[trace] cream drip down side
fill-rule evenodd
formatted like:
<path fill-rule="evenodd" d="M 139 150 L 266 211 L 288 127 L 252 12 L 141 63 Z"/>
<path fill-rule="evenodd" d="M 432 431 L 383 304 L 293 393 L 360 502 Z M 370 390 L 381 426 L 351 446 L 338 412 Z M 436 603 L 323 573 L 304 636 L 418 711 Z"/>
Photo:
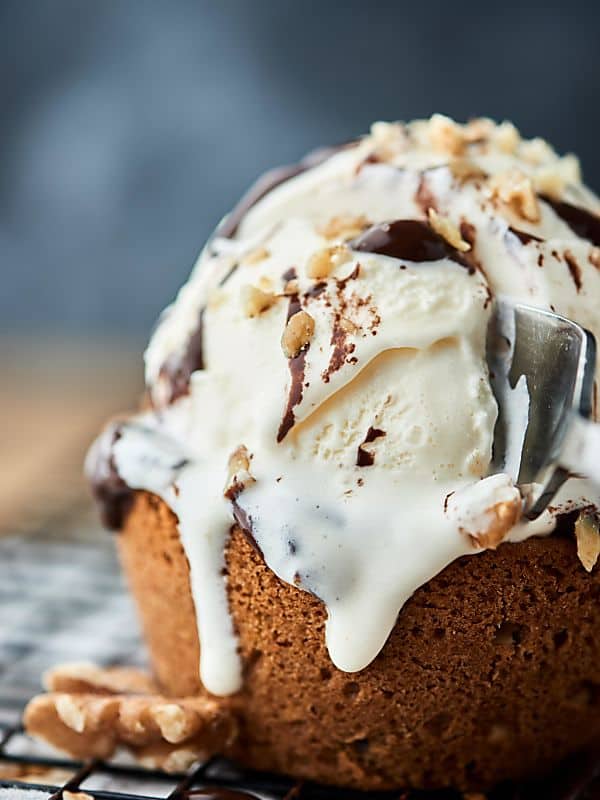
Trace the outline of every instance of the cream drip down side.
<path fill-rule="evenodd" d="M 269 567 L 283 580 L 322 599 L 327 609 L 326 642 L 334 665 L 350 673 L 364 668 L 378 655 L 410 594 L 458 557 L 551 531 L 560 512 L 600 503 L 597 493 L 582 479 L 567 481 L 552 508 L 532 524 L 520 519 L 521 499 L 509 475 L 489 475 L 497 410 L 485 358 L 485 336 L 495 297 L 503 295 L 567 315 L 600 336 L 600 224 L 598 199 L 582 185 L 574 156 L 559 158 L 543 140 L 523 141 L 511 124 L 477 120 L 463 127 L 439 116 L 406 125 L 376 123 L 370 135 L 273 188 L 242 215 L 231 238 L 212 237 L 173 305 L 164 314 L 146 352 L 146 376 L 154 407 L 107 431 L 87 457 L 90 474 L 107 455 L 119 486 L 155 492 L 174 510 L 188 560 L 201 646 L 200 675 L 207 690 L 223 696 L 241 687 L 241 668 L 227 602 L 224 552 L 234 519 L 254 540 Z M 515 436 L 521 435 L 526 413 L 515 403 Z"/>

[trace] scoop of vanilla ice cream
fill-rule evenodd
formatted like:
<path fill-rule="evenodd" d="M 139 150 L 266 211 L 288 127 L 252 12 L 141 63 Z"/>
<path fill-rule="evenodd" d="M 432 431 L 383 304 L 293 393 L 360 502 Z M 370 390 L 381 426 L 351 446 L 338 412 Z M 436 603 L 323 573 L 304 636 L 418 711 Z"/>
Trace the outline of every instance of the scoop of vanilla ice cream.
<path fill-rule="evenodd" d="M 377 655 L 410 594 L 458 556 L 552 529 L 560 511 L 598 502 L 586 481 L 568 481 L 551 511 L 534 523 L 521 523 L 514 475 L 488 478 L 497 410 L 485 358 L 486 330 L 498 295 L 561 312 L 600 335 L 600 203 L 582 184 L 574 156 L 558 157 L 543 140 L 523 141 L 512 124 L 478 120 L 462 126 L 440 115 L 406 125 L 377 123 L 366 138 L 272 178 L 277 185 L 233 212 L 205 247 L 189 281 L 161 319 L 146 353 L 146 378 L 155 408 L 122 427 L 112 452 L 119 476 L 132 487 L 157 492 L 175 511 L 190 565 L 192 591 L 199 613 L 202 679 L 209 690 L 224 695 L 239 687 L 240 671 L 221 569 L 232 516 L 253 536 L 267 563 L 282 579 L 320 596 L 328 609 L 327 642 L 333 661 L 344 670 L 362 669 Z M 491 530 L 476 530 L 476 519 Z"/>

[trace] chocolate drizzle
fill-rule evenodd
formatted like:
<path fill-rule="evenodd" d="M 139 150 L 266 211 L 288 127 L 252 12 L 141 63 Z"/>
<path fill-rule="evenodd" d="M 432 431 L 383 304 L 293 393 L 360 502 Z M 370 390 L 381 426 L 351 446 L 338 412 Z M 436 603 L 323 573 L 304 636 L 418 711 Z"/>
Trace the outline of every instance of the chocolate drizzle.
<path fill-rule="evenodd" d="M 327 281 L 318 281 L 311 287 L 305 293 L 305 297 L 314 299 L 319 297 L 327 288 Z"/>
<path fill-rule="evenodd" d="M 548 196 L 543 194 L 539 197 L 553 209 L 553 210 L 571 229 L 576 235 L 593 243 L 595 246 L 600 247 L 600 216 L 597 215 L 582 208 L 563 201 L 558 201 Z"/>
<path fill-rule="evenodd" d="M 360 162 L 356 168 L 356 174 L 358 175 L 365 167 L 376 164 L 382 163 L 381 157 L 377 153 L 373 152 L 367 156 Z"/>
<path fill-rule="evenodd" d="M 237 497 L 232 500 L 232 510 L 235 521 L 249 543 L 264 561 L 264 555 L 262 550 L 255 538 L 253 534 L 253 530 L 252 519 L 237 501 Z"/>
<path fill-rule="evenodd" d="M 114 422 L 109 425 L 95 443 L 86 462 L 86 471 L 93 496 L 98 506 L 101 520 L 103 525 L 110 530 L 118 530 L 122 528 L 124 520 L 130 510 L 133 500 L 133 492 L 120 476 L 116 467 L 113 448 L 122 436 L 123 422 Z"/>
<path fill-rule="evenodd" d="M 286 283 L 297 278 L 297 272 L 295 267 L 290 267 L 281 275 L 285 287 Z M 288 320 L 290 315 L 288 313 Z"/>
<path fill-rule="evenodd" d="M 579 293 L 582 287 L 582 281 L 581 268 L 572 254 L 569 251 L 565 251 L 564 257 L 577 291 Z"/>
<path fill-rule="evenodd" d="M 510 233 L 520 240 L 521 243 L 525 245 L 531 242 L 541 242 L 545 241 L 541 238 L 528 232 L 513 227 L 509 227 L 508 229 Z"/>
<path fill-rule="evenodd" d="M 372 466 L 375 462 L 375 454 L 369 451 L 364 449 L 365 445 L 374 441 L 379 438 L 386 436 L 386 432 L 380 429 L 372 427 L 370 426 L 362 443 L 358 446 L 357 451 L 356 466 L 363 467 Z"/>
<path fill-rule="evenodd" d="M 206 309 L 202 309 L 199 314 L 197 327 L 192 332 L 188 339 L 183 354 L 171 354 L 160 368 L 159 377 L 168 384 L 167 404 L 171 404 L 181 397 L 188 394 L 190 377 L 193 372 L 204 369 L 203 347 L 204 314 Z"/>
<path fill-rule="evenodd" d="M 289 393 L 285 411 L 277 435 L 277 442 L 280 443 L 285 437 L 294 424 L 295 420 L 294 408 L 301 402 L 303 395 L 303 383 L 304 379 L 306 348 L 295 357 L 289 359 L 289 367 L 291 376 L 291 380 Z"/>
<path fill-rule="evenodd" d="M 477 232 L 475 226 L 471 223 L 464 219 L 460 223 L 460 232 L 462 239 L 466 241 L 470 245 L 473 250 L 475 247 L 477 236 Z"/>
<path fill-rule="evenodd" d="M 295 177 L 321 164 L 340 151 L 350 147 L 356 146 L 357 142 L 351 142 L 336 146 L 319 148 L 310 152 L 298 163 L 279 167 L 269 170 L 259 177 L 229 214 L 223 220 L 215 232 L 215 236 L 226 238 L 232 238 L 236 234 L 240 224 L 249 210 L 268 194 L 282 184 Z"/>
<path fill-rule="evenodd" d="M 333 348 L 330 360 L 326 370 L 322 374 L 322 378 L 325 383 L 329 382 L 332 374 L 338 371 L 346 362 L 348 357 L 352 355 L 356 347 L 354 343 L 348 341 L 348 334 L 343 326 L 341 314 L 337 312 L 334 318 L 330 343 Z"/>
<path fill-rule="evenodd" d="M 358 251 L 378 254 L 418 263 L 450 259 L 464 267 L 472 274 L 475 270 L 473 266 L 462 253 L 448 243 L 444 238 L 434 231 L 427 222 L 415 220 L 398 220 L 372 226 L 366 232 L 349 243 L 350 248 Z"/>
<path fill-rule="evenodd" d="M 92 493 L 99 507 L 101 519 L 105 527 L 112 530 L 120 530 L 131 508 L 135 488 L 128 485 L 119 473 L 115 457 L 115 446 L 125 434 L 136 437 L 139 447 L 135 447 L 137 468 L 142 473 L 146 471 L 150 474 L 160 474 L 164 487 L 171 486 L 176 495 L 179 491 L 176 483 L 181 471 L 189 465 L 190 461 L 175 442 L 161 433 L 155 424 L 148 425 L 134 417 L 113 422 L 107 426 L 92 446 L 86 459 L 85 472 L 91 486 Z"/>
<path fill-rule="evenodd" d="M 341 369 L 345 363 L 357 363 L 357 358 L 352 355 L 356 348 L 355 342 L 349 341 L 349 333 L 353 331 L 358 333 L 360 329 L 351 319 L 353 307 L 366 306 L 371 298 L 370 294 L 366 299 L 353 295 L 348 299 L 344 294 L 348 283 L 357 279 L 360 274 L 360 264 L 356 264 L 353 270 L 346 277 L 339 279 L 335 277 L 335 281 L 339 307 L 334 314 L 330 343 L 332 350 L 328 366 L 321 374 L 322 380 L 326 383 L 330 382 L 331 375 Z M 375 310 L 371 308 L 372 320 L 370 329 L 372 333 L 376 333 L 376 329 L 380 319 Z"/>
<path fill-rule="evenodd" d="M 288 359 L 288 363 L 291 377 L 287 403 L 277 435 L 277 442 L 281 443 L 294 424 L 295 420 L 294 408 L 301 402 L 303 396 L 306 353 L 310 347 L 309 343 L 294 357 Z M 301 303 L 297 292 L 290 296 L 286 322 L 301 309 Z M 285 272 L 282 277 L 285 283 L 297 278 L 296 269 L 292 268 Z"/>

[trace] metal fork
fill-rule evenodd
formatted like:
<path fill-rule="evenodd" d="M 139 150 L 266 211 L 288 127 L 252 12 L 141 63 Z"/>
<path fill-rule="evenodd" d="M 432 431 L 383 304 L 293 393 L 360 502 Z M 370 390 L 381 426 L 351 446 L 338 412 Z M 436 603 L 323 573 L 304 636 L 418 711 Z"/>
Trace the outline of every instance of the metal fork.
<path fill-rule="evenodd" d="M 600 427 L 589 420 L 593 412 L 596 347 L 593 335 L 573 321 L 544 310 L 499 299 L 489 328 L 487 350 L 492 387 L 498 403 L 499 415 L 494 434 L 492 472 L 507 472 L 516 482 L 525 497 L 525 516 L 533 520 L 542 513 L 565 481 L 575 475 L 588 478 L 600 487 Z"/>

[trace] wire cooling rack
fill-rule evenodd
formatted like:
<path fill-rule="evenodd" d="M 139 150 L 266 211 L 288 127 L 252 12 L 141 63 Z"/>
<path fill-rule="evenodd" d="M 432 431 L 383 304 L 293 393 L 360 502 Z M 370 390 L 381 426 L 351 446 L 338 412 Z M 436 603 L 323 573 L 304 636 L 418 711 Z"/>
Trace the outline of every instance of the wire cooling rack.
<path fill-rule="evenodd" d="M 64 792 L 82 792 L 100 800 L 157 800 L 162 797 L 171 800 L 191 800 L 195 798 L 213 798 L 217 800 L 251 800 L 256 797 L 265 800 L 365 800 L 369 798 L 385 798 L 391 800 L 409 800 L 407 793 L 370 793 L 356 792 L 294 781 L 283 776 L 245 770 L 224 759 L 216 757 L 198 765 L 185 775 L 168 775 L 155 770 L 147 770 L 133 765 L 92 761 L 83 763 L 49 756 L 20 755 L 18 751 L 28 739 L 20 726 L 4 729 L 0 739 L 0 766 L 10 764 L 30 771 L 27 785 L 18 780 L 0 780 L 0 788 L 19 790 L 24 798 L 42 792 L 43 796 L 58 800 L 63 797 Z M 57 771 L 71 773 L 60 786 L 44 783 L 44 773 L 51 775 Z M 435 793 L 435 800 L 457 800 L 462 796 L 452 792 Z M 12 740 L 18 740 L 17 753 L 11 750 Z M 40 776 L 40 783 L 30 782 L 37 771 Z"/>
<path fill-rule="evenodd" d="M 97 761 L 83 763 L 59 757 L 24 734 L 20 723 L 21 713 L 29 697 L 40 691 L 41 672 L 63 661 L 91 660 L 103 664 L 139 665 L 143 651 L 132 606 L 119 577 L 111 538 L 99 530 L 95 522 L 77 517 L 26 535 L 0 537 L 0 800 L 70 800 L 80 792 L 96 800 L 192 800 L 198 798 L 221 800 L 388 800 L 463 800 L 462 795 L 451 791 L 428 793 L 360 793 L 297 782 L 281 776 L 245 770 L 221 758 L 214 758 L 191 769 L 186 775 L 170 775 L 141 768 L 120 755 L 109 763 Z M 503 786 L 487 795 L 470 795 L 465 800 L 600 800 L 600 756 L 580 755 L 562 766 L 552 777 L 540 783 Z"/>
<path fill-rule="evenodd" d="M 282 776 L 241 769 L 227 760 L 216 757 L 198 765 L 185 775 L 171 775 L 126 764 L 92 761 L 83 763 L 46 755 L 19 754 L 20 746 L 14 752 L 10 745 L 16 740 L 21 745 L 26 738 L 20 726 L 5 729 L 0 736 L 0 768 L 8 764 L 31 771 L 27 785 L 17 779 L 0 781 L 0 791 L 9 792 L 1 796 L 17 800 L 37 800 L 43 798 L 54 800 L 71 800 L 68 791 L 75 795 L 74 800 L 149 800 L 191 800 L 198 798 L 218 800 L 376 800 L 487 800 L 546 800 L 600 800 L 600 758 L 596 755 L 580 755 L 563 764 L 557 772 L 542 782 L 501 786 L 486 796 L 478 794 L 463 795 L 454 791 L 420 792 L 362 793 L 294 781 Z M 60 784 L 44 781 L 44 774 L 56 774 L 56 770 L 70 773 Z M 35 769 L 40 776 L 40 783 L 30 782 Z"/>

